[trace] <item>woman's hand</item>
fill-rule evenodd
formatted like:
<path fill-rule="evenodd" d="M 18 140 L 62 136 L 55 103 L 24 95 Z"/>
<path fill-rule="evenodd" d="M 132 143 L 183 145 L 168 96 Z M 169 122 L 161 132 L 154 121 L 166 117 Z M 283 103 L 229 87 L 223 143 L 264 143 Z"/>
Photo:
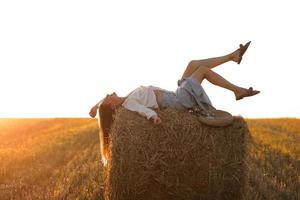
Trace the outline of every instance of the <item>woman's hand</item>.
<path fill-rule="evenodd" d="M 154 124 L 157 125 L 161 123 L 161 121 L 160 116 L 159 118 L 156 114 L 156 116 L 153 116 L 152 119 Z"/>
<path fill-rule="evenodd" d="M 98 106 L 93 106 L 95 107 L 92 107 L 89 113 L 89 114 L 92 118 L 96 118 L 95 117 L 97 114 Z"/>

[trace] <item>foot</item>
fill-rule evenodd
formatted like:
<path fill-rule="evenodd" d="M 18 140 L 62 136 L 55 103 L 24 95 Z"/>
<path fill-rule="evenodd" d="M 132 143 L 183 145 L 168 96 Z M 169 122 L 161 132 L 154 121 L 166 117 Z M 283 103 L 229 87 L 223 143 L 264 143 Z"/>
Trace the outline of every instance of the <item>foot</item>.
<path fill-rule="evenodd" d="M 251 86 L 249 89 L 241 88 L 237 91 L 235 92 L 236 100 L 239 100 L 244 98 L 245 97 L 253 96 L 259 93 L 260 93 L 260 91 L 254 90 L 253 89 Z"/>
<path fill-rule="evenodd" d="M 233 52 L 230 54 L 231 60 L 237 63 L 238 63 L 238 62 L 240 58 L 240 49 L 237 49 L 237 50 Z"/>
<path fill-rule="evenodd" d="M 231 58 L 231 60 L 238 63 L 239 65 L 242 59 L 242 57 L 248 48 L 251 42 L 250 40 L 249 42 L 244 45 L 240 44 L 240 48 L 230 54 Z"/>

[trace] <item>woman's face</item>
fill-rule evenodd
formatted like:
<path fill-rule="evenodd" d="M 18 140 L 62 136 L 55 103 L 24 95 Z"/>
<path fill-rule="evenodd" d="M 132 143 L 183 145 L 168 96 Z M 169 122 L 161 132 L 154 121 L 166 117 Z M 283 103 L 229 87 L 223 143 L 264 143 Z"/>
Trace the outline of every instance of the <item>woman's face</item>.
<path fill-rule="evenodd" d="M 113 109 L 117 109 L 116 108 L 118 105 L 120 101 L 119 102 L 119 98 L 115 92 L 111 94 L 107 94 L 107 95 L 104 100 L 103 103 L 106 104 L 111 105 L 109 106 Z"/>

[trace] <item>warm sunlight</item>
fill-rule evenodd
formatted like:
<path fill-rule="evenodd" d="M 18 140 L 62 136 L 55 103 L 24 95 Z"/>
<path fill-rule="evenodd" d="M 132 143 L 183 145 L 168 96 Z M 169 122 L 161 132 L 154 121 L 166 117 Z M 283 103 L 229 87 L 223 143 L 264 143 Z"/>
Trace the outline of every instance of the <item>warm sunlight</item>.
<path fill-rule="evenodd" d="M 252 98 L 236 102 L 232 93 L 214 86 L 207 82 L 203 84 L 215 107 L 246 117 L 300 117 L 299 95 L 295 92 L 300 84 L 299 74 L 298 47 L 300 43 L 298 24 L 299 15 L 297 1 L 282 2 L 276 1 L 211 1 L 207 2 L 195 1 L 151 1 L 147 2 L 135 1 L 67 1 L 31 1 L 1 1 L 0 6 L 0 65 L 1 69 L 0 76 L 1 93 L 0 104 L 0 117 L 88 117 L 88 112 L 91 106 L 108 93 L 115 91 L 120 95 L 125 95 L 140 85 L 153 85 L 175 91 L 177 81 L 181 76 L 188 62 L 193 59 L 199 59 L 223 55 L 238 48 L 239 44 L 251 40 L 252 43 L 241 65 L 229 63 L 214 70 L 232 82 L 247 88 L 252 86 L 263 92 Z"/>
<path fill-rule="evenodd" d="M 10 0 L 0 2 L 0 200 L 55 199 L 88 199 L 92 200 L 157 199 L 300 199 L 300 129 L 299 62 L 300 30 L 298 26 L 300 17 L 299 6 L 296 0 L 278 1 L 264 0 L 241 1 L 153 0 L 149 1 L 131 0 L 88 1 L 78 0 Z"/>

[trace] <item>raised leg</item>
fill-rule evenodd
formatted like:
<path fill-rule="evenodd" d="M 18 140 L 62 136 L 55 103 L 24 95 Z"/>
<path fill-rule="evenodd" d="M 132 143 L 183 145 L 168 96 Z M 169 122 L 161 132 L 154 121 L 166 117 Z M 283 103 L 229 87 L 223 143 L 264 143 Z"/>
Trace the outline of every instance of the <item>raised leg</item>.
<path fill-rule="evenodd" d="M 238 62 L 239 58 L 239 49 L 237 49 L 237 50 L 227 55 L 218 57 L 211 58 L 200 60 L 192 60 L 188 65 L 182 76 L 182 78 L 186 78 L 193 74 L 198 68 L 204 66 L 210 69 L 211 69 L 222 64 L 227 62 L 230 61 Z"/>
<path fill-rule="evenodd" d="M 235 96 L 238 97 L 241 95 L 246 94 L 248 91 L 249 90 L 235 85 L 231 83 L 221 76 L 207 67 L 202 67 L 204 66 L 200 67 L 190 76 L 201 83 L 204 79 L 204 78 L 206 79 L 213 84 L 218 86 L 229 90 L 233 92 L 234 92 Z"/>

